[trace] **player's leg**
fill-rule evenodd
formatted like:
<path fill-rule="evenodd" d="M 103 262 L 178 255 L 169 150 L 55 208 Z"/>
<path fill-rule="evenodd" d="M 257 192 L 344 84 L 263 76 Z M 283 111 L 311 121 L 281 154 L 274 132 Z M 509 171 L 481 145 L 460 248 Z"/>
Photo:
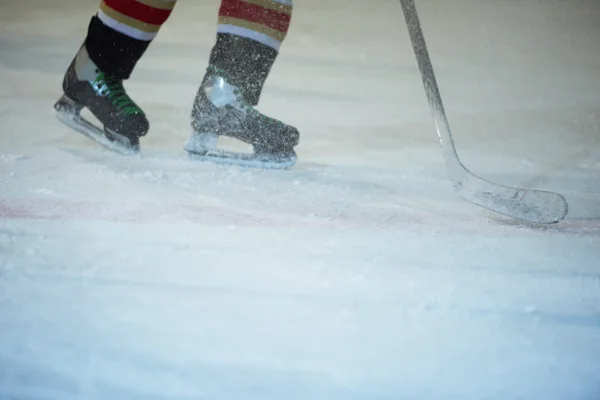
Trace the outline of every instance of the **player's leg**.
<path fill-rule="evenodd" d="M 208 154 L 215 144 L 218 135 L 227 135 L 253 145 L 256 155 L 267 161 L 292 165 L 295 161 L 295 154 L 293 148 L 298 144 L 299 136 L 297 129 L 260 113 L 254 109 L 258 102 L 266 79 L 278 55 L 280 47 L 289 29 L 293 7 L 292 0 L 222 0 L 219 12 L 216 41 L 210 55 L 209 65 L 198 93 L 192 111 L 192 125 L 194 133 L 185 148 L 190 152 L 202 155 Z"/>
<path fill-rule="evenodd" d="M 123 86 L 123 81 L 129 78 L 136 65 L 174 8 L 176 0 L 103 0 L 97 13 L 91 19 L 85 40 L 68 69 L 63 80 L 64 95 L 55 105 L 61 119 L 78 130 L 93 129 L 92 125 L 80 119 L 79 113 L 83 107 L 88 108 L 103 125 L 104 132 L 97 128 L 94 132 L 83 132 L 94 138 L 117 149 L 121 147 L 125 150 L 136 151 L 139 147 L 139 137 L 145 135 L 149 129 L 149 123 L 144 113 L 128 95 Z"/>

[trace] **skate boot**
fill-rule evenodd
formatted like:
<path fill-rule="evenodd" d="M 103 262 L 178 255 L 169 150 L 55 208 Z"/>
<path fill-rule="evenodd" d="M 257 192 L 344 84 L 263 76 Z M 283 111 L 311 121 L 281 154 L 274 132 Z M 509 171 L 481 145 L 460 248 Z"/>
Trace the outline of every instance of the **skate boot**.
<path fill-rule="evenodd" d="M 263 168 L 288 168 L 296 164 L 296 154 L 293 148 L 299 143 L 299 133 L 297 129 L 261 113 L 254 108 L 258 103 L 264 83 L 279 52 L 254 40 L 230 34 L 219 33 L 215 45 L 212 50 L 208 68 L 193 104 L 191 125 L 193 130 L 191 137 L 183 148 L 195 158 L 216 162 Z M 252 146 L 254 153 L 246 153 L 227 151 L 216 147 L 220 135 L 234 138 Z"/>
<path fill-rule="evenodd" d="M 128 95 L 123 86 L 123 80 L 114 78 L 102 72 L 89 57 L 84 44 L 79 51 L 67 70 L 63 82 L 64 95 L 55 103 L 54 107 L 59 120 L 74 129 L 112 150 L 122 154 L 132 154 L 139 152 L 139 138 L 147 133 L 149 129 L 149 123 L 144 113 Z M 102 123 L 103 128 L 96 126 L 81 116 L 81 112 L 85 107 Z"/>
<path fill-rule="evenodd" d="M 228 163 L 266 168 L 284 168 L 293 166 L 296 161 L 296 155 L 293 149 L 299 142 L 299 133 L 297 129 L 265 115 L 259 112 L 245 100 L 240 89 L 230 83 L 213 67 L 209 67 L 208 75 L 198 92 L 192 111 L 192 122 L 193 134 L 185 146 L 185 150 L 197 156 L 217 162 Z M 254 154 L 239 153 L 216 149 L 217 142 L 220 135 L 228 136 L 240 140 L 253 146 Z"/>

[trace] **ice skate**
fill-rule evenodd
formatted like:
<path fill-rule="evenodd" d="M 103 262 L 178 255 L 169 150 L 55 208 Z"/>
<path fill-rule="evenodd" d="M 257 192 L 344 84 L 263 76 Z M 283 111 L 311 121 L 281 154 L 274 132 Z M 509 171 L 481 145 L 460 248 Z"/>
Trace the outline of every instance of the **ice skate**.
<path fill-rule="evenodd" d="M 99 69 L 89 57 L 86 49 L 83 45 L 66 72 L 63 82 L 63 95 L 54 105 L 58 119 L 70 127 L 110 149 L 122 154 L 133 154 L 139 151 L 139 138 L 147 133 L 149 129 L 149 123 L 144 113 L 128 95 L 123 86 L 123 81 L 106 75 Z M 102 123 L 103 127 L 98 127 L 84 118 L 81 113 L 85 107 Z"/>
<path fill-rule="evenodd" d="M 230 83 L 223 72 L 211 65 L 194 101 L 192 113 L 192 124 L 193 132 L 190 139 L 185 145 L 185 150 L 195 158 L 215 162 L 262 168 L 288 168 L 294 166 L 296 161 L 296 154 L 293 149 L 299 142 L 299 133 L 297 129 L 265 115 L 256 110 L 245 98 L 241 89 Z M 216 148 L 219 136 L 230 136 L 253 146 L 254 153 L 235 152 Z"/>

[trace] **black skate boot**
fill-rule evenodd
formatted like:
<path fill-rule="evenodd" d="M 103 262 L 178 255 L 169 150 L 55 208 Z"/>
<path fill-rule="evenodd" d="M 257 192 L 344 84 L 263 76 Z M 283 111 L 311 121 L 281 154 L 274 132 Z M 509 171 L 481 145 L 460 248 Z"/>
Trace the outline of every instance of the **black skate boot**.
<path fill-rule="evenodd" d="M 102 72 L 90 58 L 84 44 L 81 48 L 66 72 L 63 82 L 64 95 L 55 103 L 54 107 L 58 118 L 65 124 L 114 151 L 124 154 L 132 154 L 139 152 L 139 138 L 147 133 L 149 129 L 149 123 L 144 113 L 127 94 L 123 86 L 123 80 L 111 77 Z M 103 130 L 83 118 L 80 114 L 85 106 L 103 125 Z"/>
<path fill-rule="evenodd" d="M 192 111 L 192 124 L 193 132 L 184 149 L 196 158 L 216 162 L 263 168 L 289 168 L 296 164 L 296 154 L 293 148 L 299 143 L 299 133 L 297 129 L 265 115 L 255 109 L 265 79 L 276 56 L 277 52 L 255 41 L 219 33 L 217 44 L 213 50 L 211 62 L 196 97 Z M 253 146 L 253 154 L 242 153 L 223 150 L 216 147 L 220 135 L 235 138 Z"/>

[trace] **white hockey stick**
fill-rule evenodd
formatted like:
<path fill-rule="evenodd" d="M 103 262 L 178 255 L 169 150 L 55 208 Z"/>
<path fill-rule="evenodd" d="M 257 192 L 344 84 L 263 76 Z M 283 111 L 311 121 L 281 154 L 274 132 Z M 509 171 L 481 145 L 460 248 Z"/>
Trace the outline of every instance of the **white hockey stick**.
<path fill-rule="evenodd" d="M 564 197 L 557 193 L 545 191 L 524 189 L 497 184 L 479 177 L 468 170 L 461 162 L 457 154 L 430 58 L 415 5 L 413 0 L 400 0 L 423 83 L 443 151 L 450 178 L 458 194 L 470 202 L 498 213 L 515 218 L 537 223 L 556 223 L 564 219 L 568 212 L 568 204 Z"/>

